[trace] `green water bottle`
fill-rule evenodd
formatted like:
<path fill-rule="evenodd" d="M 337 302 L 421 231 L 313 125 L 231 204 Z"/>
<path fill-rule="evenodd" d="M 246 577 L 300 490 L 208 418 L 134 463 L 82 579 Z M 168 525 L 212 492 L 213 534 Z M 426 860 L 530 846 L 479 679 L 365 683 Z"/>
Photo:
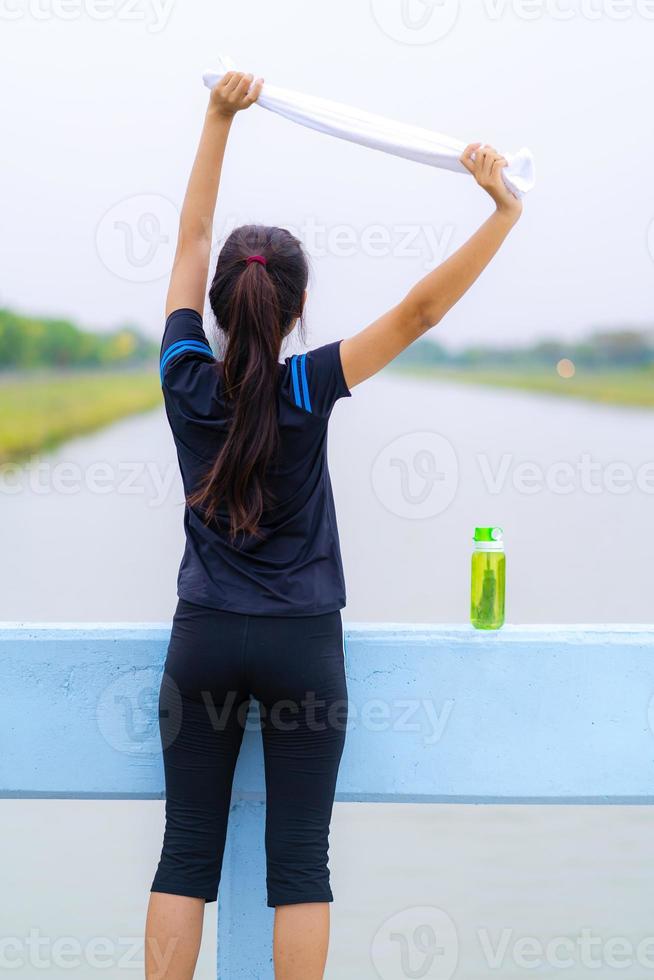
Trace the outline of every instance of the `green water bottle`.
<path fill-rule="evenodd" d="M 472 557 L 471 609 L 471 622 L 475 628 L 485 630 L 497 630 L 503 626 L 505 618 L 505 572 L 506 564 L 504 551 L 503 530 L 498 527 L 476 527 L 474 538 L 474 551 Z"/>

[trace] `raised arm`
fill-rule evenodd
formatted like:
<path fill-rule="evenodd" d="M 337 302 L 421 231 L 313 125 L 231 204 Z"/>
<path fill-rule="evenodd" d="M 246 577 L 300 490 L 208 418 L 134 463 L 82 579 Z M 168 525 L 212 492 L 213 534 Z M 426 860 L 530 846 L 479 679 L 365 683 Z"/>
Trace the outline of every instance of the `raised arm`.
<path fill-rule="evenodd" d="M 261 90 L 262 80 L 254 82 L 253 76 L 235 72 L 230 72 L 212 89 L 199 144 L 182 207 L 176 253 L 166 301 L 166 318 L 177 309 L 188 308 L 203 314 L 211 248 L 213 222 L 224 155 L 232 122 L 237 111 L 250 107 L 256 101 Z"/>
<path fill-rule="evenodd" d="M 356 335 L 342 342 L 340 346 L 341 359 L 347 386 L 351 388 L 377 373 L 412 343 L 440 321 L 471 287 L 498 251 L 522 213 L 522 204 L 505 186 L 501 172 L 508 162 L 491 148 L 471 143 L 460 159 L 495 202 L 496 211 L 467 242 L 448 259 L 419 282 L 398 305 Z"/>

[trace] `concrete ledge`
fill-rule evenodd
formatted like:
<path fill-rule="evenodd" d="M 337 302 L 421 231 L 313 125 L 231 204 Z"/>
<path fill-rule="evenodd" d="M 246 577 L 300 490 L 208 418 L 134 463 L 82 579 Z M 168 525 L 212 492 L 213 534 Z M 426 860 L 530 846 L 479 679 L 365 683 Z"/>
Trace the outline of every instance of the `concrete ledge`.
<path fill-rule="evenodd" d="M 654 803 L 654 627 L 510 627 L 498 633 L 477 633 L 469 627 L 415 625 L 360 625 L 346 629 L 346 662 L 350 700 L 350 723 L 337 792 L 338 800 L 415 802 Z M 0 795 L 7 797 L 154 798 L 164 795 L 157 717 L 157 698 L 170 630 L 164 625 L 56 625 L 0 624 L 0 687 L 3 703 L 0 725 Z M 271 980 L 271 910 L 265 907 L 264 790 L 260 738 L 255 724 L 246 733 L 236 775 L 219 899 L 218 980 Z"/>
<path fill-rule="evenodd" d="M 346 660 L 350 698 L 350 723 L 338 788 L 339 800 L 417 802 L 654 803 L 654 626 L 587 626 L 509 627 L 498 633 L 480 633 L 464 626 L 350 625 L 346 631 Z M 170 627 L 158 624 L 0 624 L 0 688 L 4 705 L 0 725 L 0 795 L 25 797 L 156 798 L 164 795 L 156 705 Z M 235 800 L 258 801 L 264 798 L 259 733 L 251 729 L 246 735 L 235 782 Z"/>

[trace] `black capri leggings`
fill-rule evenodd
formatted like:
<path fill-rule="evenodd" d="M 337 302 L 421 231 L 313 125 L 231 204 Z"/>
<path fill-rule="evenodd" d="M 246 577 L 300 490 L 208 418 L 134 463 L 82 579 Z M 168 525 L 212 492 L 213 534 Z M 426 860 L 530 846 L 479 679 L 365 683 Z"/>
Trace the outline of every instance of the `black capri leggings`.
<path fill-rule="evenodd" d="M 268 906 L 332 901 L 327 861 L 329 829 L 337 774 L 344 742 L 347 708 L 341 617 L 339 612 L 295 618 L 242 615 L 216 610 L 178 600 L 160 693 L 159 719 L 164 759 L 166 794 L 166 823 L 162 852 L 151 890 L 215 901 L 221 872 L 233 775 L 242 739 L 249 700 L 255 697 L 260 703 L 266 786 L 266 844 Z"/>

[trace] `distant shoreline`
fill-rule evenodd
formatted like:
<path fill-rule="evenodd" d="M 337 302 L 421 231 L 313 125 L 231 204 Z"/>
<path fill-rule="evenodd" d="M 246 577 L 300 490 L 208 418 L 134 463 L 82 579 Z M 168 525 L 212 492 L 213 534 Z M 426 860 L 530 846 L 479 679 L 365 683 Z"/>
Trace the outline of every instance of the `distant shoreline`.
<path fill-rule="evenodd" d="M 563 379 L 552 369 L 499 370 L 494 368 L 455 368 L 398 364 L 393 366 L 393 371 L 425 380 L 443 380 L 472 385 L 516 390 L 576 399 L 606 405 L 654 409 L 654 370 L 650 368 L 604 371 L 578 371 L 573 378 Z"/>
<path fill-rule="evenodd" d="M 0 373 L 0 465 L 21 461 L 30 456 L 53 448 L 71 438 L 97 430 L 117 420 L 150 410 L 163 403 L 157 371 L 138 368 L 118 370 L 85 370 L 18 372 Z M 426 380 L 439 380 L 576 399 L 598 404 L 637 408 L 654 409 L 654 369 L 650 368 L 597 372 L 580 370 L 572 379 L 562 379 L 551 369 L 500 370 L 492 368 L 454 368 L 433 366 L 391 365 L 391 372 Z"/>
<path fill-rule="evenodd" d="M 141 370 L 86 370 L 59 372 L 40 371 L 0 375 L 0 465 L 23 460 L 33 454 L 52 449 L 68 439 L 97 430 L 117 420 L 155 408 L 162 400 L 159 376 L 155 371 Z"/>

